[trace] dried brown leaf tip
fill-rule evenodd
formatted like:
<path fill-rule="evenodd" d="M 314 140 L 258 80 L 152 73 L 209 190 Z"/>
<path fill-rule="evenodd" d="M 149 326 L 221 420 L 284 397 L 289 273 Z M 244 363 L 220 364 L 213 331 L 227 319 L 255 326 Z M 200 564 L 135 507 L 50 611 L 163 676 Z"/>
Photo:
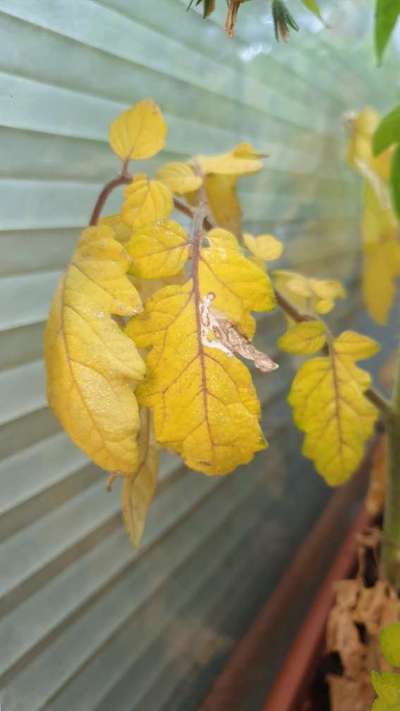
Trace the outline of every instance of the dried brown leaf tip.
<path fill-rule="evenodd" d="M 220 350 L 230 357 L 236 354 L 241 356 L 246 359 L 253 361 L 256 368 L 263 372 L 270 372 L 276 370 L 279 366 L 267 354 L 260 351 L 242 334 L 238 330 L 233 323 L 224 316 L 211 308 L 211 304 L 215 298 L 215 293 L 209 292 L 200 304 L 201 332 L 202 342 L 204 346 Z"/>

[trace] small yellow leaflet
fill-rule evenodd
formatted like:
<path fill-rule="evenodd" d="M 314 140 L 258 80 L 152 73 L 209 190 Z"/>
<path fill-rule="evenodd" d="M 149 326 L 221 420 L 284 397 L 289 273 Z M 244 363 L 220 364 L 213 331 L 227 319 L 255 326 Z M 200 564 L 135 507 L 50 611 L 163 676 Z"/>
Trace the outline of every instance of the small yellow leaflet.
<path fill-rule="evenodd" d="M 135 547 L 139 546 L 142 538 L 147 514 L 155 493 L 157 481 L 159 461 L 159 453 L 155 438 L 151 414 L 149 410 L 142 408 L 140 414 L 140 430 L 138 439 L 139 461 L 137 471 L 131 476 L 124 478 L 122 489 L 122 509 L 124 520 L 129 536 Z"/>
<path fill-rule="evenodd" d="M 326 342 L 325 326 L 321 321 L 313 320 L 292 325 L 287 331 L 278 341 L 278 347 L 287 352 L 293 354 L 312 354 L 322 349 Z"/>
<path fill-rule="evenodd" d="M 156 279 L 176 275 L 181 271 L 188 257 L 189 251 L 189 244 L 187 232 L 177 222 L 170 220 L 163 220 L 148 225 L 135 232 L 127 245 L 127 250 L 132 259 L 131 273 L 138 278 Z"/>
<path fill-rule="evenodd" d="M 326 280 L 307 277 L 299 273 L 287 270 L 275 270 L 273 273 L 274 280 L 277 288 L 304 312 L 311 315 L 328 313 L 334 308 L 336 299 L 342 299 L 346 297 L 346 291 L 340 282 L 335 280 Z"/>
<path fill-rule="evenodd" d="M 161 182 L 165 183 L 172 192 L 181 195 L 196 191 L 202 184 L 202 178 L 195 175 L 193 169 L 189 164 L 181 162 L 171 162 L 163 165 L 157 172 L 157 177 Z"/>
<path fill-rule="evenodd" d="M 131 108 L 121 114 L 111 125 L 109 133 L 109 140 L 112 150 L 124 161 L 132 159 L 138 160 L 152 157 L 164 147 L 167 130 L 167 125 L 158 106 L 151 100 L 147 99 L 137 103 Z"/>
<path fill-rule="evenodd" d="M 122 218 L 130 226 L 135 229 L 155 221 L 167 218 L 171 213 L 173 209 L 173 199 L 171 191 L 162 182 L 150 180 L 145 176 L 140 175 L 135 177 L 133 181 L 124 191 L 125 199 L 122 210 Z"/>
<path fill-rule="evenodd" d="M 214 308 L 223 312 L 231 320 L 235 323 L 244 334 L 251 337 L 254 333 L 255 327 L 254 319 L 251 315 L 250 311 L 265 311 L 272 310 L 275 306 L 275 298 L 272 285 L 264 270 L 245 257 L 235 236 L 224 229 L 216 228 L 207 233 L 207 237 L 210 247 L 203 247 L 201 251 L 200 274 L 201 294 L 203 298 L 210 292 L 215 294 Z"/>
<path fill-rule="evenodd" d="M 138 406 L 134 393 L 135 384 L 144 377 L 144 364 L 134 344 L 121 330 L 111 316 L 130 316 L 142 308 L 138 292 L 126 276 L 130 260 L 122 245 L 115 240 L 111 228 L 106 225 L 84 230 L 70 264 L 62 278 L 52 304 L 45 335 L 45 355 L 47 370 L 47 390 L 49 403 L 73 441 L 103 469 L 128 474 L 135 470 L 138 460 L 136 437 L 139 426 Z"/>
<path fill-rule="evenodd" d="M 267 234 L 262 234 L 255 237 L 248 233 L 243 233 L 243 240 L 246 246 L 255 257 L 262 262 L 267 261 L 272 261 L 278 259 L 282 255 L 283 249 L 282 243 L 274 236 Z"/>
<path fill-rule="evenodd" d="M 306 362 L 300 369 L 294 379 L 289 396 L 289 402 L 293 409 L 296 425 L 305 432 L 303 454 L 314 461 L 317 471 L 332 485 L 338 485 L 345 481 L 354 473 L 361 462 L 366 442 L 372 433 L 377 414 L 375 407 L 368 401 L 364 394 L 371 381 L 369 374 L 355 365 L 355 361 L 373 354 L 379 347 L 372 340 L 352 332 L 345 332 L 330 345 L 328 356 L 318 357 Z"/>

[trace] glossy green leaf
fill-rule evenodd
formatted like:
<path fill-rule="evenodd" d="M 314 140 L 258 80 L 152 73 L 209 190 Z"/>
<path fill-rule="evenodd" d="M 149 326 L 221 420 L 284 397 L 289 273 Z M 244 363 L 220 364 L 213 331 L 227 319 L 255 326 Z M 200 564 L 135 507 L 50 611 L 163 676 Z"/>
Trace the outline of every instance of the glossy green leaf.
<path fill-rule="evenodd" d="M 375 46 L 377 58 L 379 63 L 381 62 L 385 50 L 395 26 L 400 12 L 400 0 L 377 0 L 375 14 Z"/>
<path fill-rule="evenodd" d="M 380 154 L 394 143 L 400 143 L 400 105 L 399 105 L 384 117 L 379 124 L 373 136 L 373 151 L 375 156 Z"/>

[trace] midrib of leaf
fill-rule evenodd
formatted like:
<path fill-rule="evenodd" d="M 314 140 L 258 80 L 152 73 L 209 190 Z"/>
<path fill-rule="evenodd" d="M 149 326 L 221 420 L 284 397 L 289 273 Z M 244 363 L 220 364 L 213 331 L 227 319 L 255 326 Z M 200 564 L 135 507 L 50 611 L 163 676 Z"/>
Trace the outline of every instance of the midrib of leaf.
<path fill-rule="evenodd" d="M 336 407 L 336 418 L 339 444 L 340 458 L 342 467 L 345 466 L 343 450 L 344 443 L 341 420 L 341 408 L 340 387 L 336 364 L 336 355 L 333 342 L 328 339 L 328 345 L 329 355 L 331 362 L 334 392 Z"/>
<path fill-rule="evenodd" d="M 199 267 L 201 256 L 200 251 L 202 232 L 201 228 L 196 230 L 196 222 L 195 220 L 194 231 L 194 236 L 192 252 L 192 271 L 193 291 L 192 289 L 194 304 L 197 331 L 198 349 L 198 355 L 200 363 L 201 382 L 201 386 L 205 419 L 211 448 L 214 450 L 214 444 L 211 432 L 208 411 L 208 394 L 204 347 L 201 338 L 201 328 L 200 305 L 201 299 L 199 279 Z"/>

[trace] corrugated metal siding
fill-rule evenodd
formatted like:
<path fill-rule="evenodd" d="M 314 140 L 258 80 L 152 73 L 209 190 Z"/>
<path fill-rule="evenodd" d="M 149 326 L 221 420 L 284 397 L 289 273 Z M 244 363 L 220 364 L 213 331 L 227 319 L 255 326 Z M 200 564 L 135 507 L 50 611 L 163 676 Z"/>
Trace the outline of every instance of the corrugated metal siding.
<path fill-rule="evenodd" d="M 144 96 L 152 96 L 165 111 L 170 127 L 166 159 L 182 158 L 191 153 L 221 151 L 246 138 L 269 156 L 264 174 L 248 179 L 243 196 L 247 226 L 251 231 L 274 229 L 287 243 L 288 264 L 351 279 L 358 248 L 358 184 L 343 163 L 342 111 L 382 99 L 386 88 L 372 71 L 365 75 L 363 64 L 367 53 L 358 47 L 347 61 L 326 33 L 315 36 L 304 31 L 286 47 L 272 45 L 270 29 L 258 22 L 259 2 L 245 12 L 234 43 L 221 34 L 222 9 L 206 24 L 176 0 L 74 0 L 0 0 L 0 199 L 1 203 L 0 266 L 0 699 L 3 711 L 165 709 L 195 709 L 217 669 L 280 575 L 326 499 L 328 493 L 299 454 L 299 437 L 292 428 L 284 399 L 292 366 L 284 358 L 278 377 L 257 378 L 265 413 L 265 430 L 273 445 L 244 471 L 218 481 L 187 472 L 173 456 L 162 459 L 160 487 L 139 553 L 132 551 L 121 525 L 118 487 L 107 495 L 102 474 L 72 445 L 46 407 L 42 358 L 42 333 L 52 292 L 101 186 L 118 167 L 106 144 L 107 126 L 119 110 Z M 283 325 L 276 316 L 261 319 L 259 342 L 270 347 Z M 339 310 L 343 318 L 360 308 L 357 301 Z"/>

